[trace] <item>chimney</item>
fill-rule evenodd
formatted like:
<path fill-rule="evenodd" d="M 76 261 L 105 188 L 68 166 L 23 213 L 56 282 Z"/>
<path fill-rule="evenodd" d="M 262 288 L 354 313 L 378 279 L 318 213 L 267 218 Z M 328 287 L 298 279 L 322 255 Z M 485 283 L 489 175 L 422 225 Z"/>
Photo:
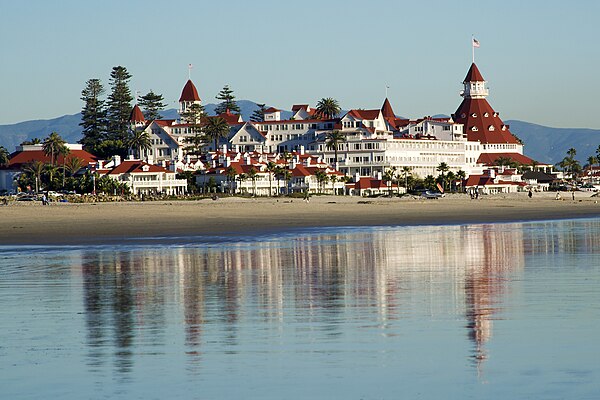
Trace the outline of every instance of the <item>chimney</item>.
<path fill-rule="evenodd" d="M 376 179 L 378 180 L 382 180 L 382 173 L 381 171 L 377 171 L 376 174 Z"/>
<path fill-rule="evenodd" d="M 354 182 L 357 183 L 360 181 L 360 173 L 358 172 L 357 171 L 354 175 Z"/>
<path fill-rule="evenodd" d="M 305 153 L 305 147 L 302 145 L 299 146 L 299 151 L 301 155 L 304 155 Z"/>
<path fill-rule="evenodd" d="M 227 154 L 227 144 L 223 144 L 221 149 L 223 154 Z"/>
<path fill-rule="evenodd" d="M 305 163 L 307 167 L 311 166 L 311 157 L 307 157 L 305 161 Z"/>
<path fill-rule="evenodd" d="M 97 163 L 97 169 L 101 170 L 102 168 L 103 170 L 103 165 L 104 161 L 102 160 L 98 160 Z"/>
<path fill-rule="evenodd" d="M 246 155 L 245 160 L 245 164 L 247 165 L 251 165 L 251 159 L 250 155 Z"/>
<path fill-rule="evenodd" d="M 115 155 L 114 157 L 113 155 L 113 162 L 115 167 L 121 164 L 121 157 L 119 155 Z"/>
<path fill-rule="evenodd" d="M 224 167 L 227 168 L 231 166 L 231 159 L 228 155 L 225 159 L 224 163 Z"/>
<path fill-rule="evenodd" d="M 290 162 L 290 170 L 294 170 L 295 169 L 297 165 L 297 161 L 296 158 L 293 158 Z"/>

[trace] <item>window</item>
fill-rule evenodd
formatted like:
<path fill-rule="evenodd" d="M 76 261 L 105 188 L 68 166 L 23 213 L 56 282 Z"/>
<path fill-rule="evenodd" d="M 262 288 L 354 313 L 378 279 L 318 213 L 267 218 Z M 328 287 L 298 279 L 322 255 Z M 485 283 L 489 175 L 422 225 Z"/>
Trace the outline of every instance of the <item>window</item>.
<path fill-rule="evenodd" d="M 473 117 L 477 117 L 477 114 L 476 113 L 472 113 L 471 116 Z"/>
<path fill-rule="evenodd" d="M 471 129 L 473 131 L 478 131 L 478 128 L 476 126 L 472 126 Z"/>

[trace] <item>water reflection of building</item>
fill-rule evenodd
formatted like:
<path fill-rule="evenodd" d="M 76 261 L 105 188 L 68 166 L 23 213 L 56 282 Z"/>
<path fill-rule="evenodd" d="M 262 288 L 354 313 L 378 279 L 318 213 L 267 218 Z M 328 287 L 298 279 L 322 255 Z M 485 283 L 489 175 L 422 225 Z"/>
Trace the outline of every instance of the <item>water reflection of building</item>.
<path fill-rule="evenodd" d="M 472 343 L 471 359 L 478 369 L 489 356 L 485 346 L 492 337 L 493 320 L 501 317 L 500 310 L 515 275 L 523 270 L 526 256 L 554 245 L 574 250 L 583 246 L 600 248 L 599 240 L 584 235 L 565 240 L 545 234 L 552 226 L 539 225 L 536 229 L 519 224 L 394 228 L 348 231 L 333 230 L 320 233 L 279 237 L 265 237 L 260 240 L 170 248 L 142 249 L 119 253 L 89 251 L 83 254 L 85 300 L 88 322 L 90 357 L 94 362 L 106 358 L 107 343 L 112 343 L 115 361 L 124 373 L 131 367 L 131 343 L 158 347 L 173 339 L 165 334 L 168 324 L 180 324 L 183 329 L 181 341 L 191 364 L 201 364 L 204 348 L 211 345 L 208 336 L 218 325 L 220 342 L 233 349 L 240 342 L 244 324 L 258 324 L 275 336 L 283 330 L 286 320 L 296 318 L 307 322 L 329 320 L 328 333 L 334 335 L 342 329 L 345 316 L 359 309 L 375 321 L 382 331 L 394 326 L 394 321 L 407 317 L 448 316 L 464 317 L 467 336 Z"/>

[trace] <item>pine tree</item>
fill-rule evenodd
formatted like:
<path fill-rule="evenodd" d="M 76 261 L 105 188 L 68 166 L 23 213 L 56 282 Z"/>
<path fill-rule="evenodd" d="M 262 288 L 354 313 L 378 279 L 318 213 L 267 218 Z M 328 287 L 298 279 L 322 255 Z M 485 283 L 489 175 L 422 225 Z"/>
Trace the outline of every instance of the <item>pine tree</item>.
<path fill-rule="evenodd" d="M 264 120 L 264 115 L 266 107 L 266 104 L 257 104 L 257 108 L 250 117 L 250 121 L 255 122 L 263 122 Z"/>
<path fill-rule="evenodd" d="M 241 111 L 235 100 L 235 96 L 233 94 L 233 90 L 230 89 L 228 85 L 225 85 L 223 89 L 219 93 L 215 98 L 222 101 L 215 109 L 215 113 L 218 115 L 224 113 L 228 110 L 233 113 L 239 114 Z"/>
<path fill-rule="evenodd" d="M 99 79 L 89 79 L 81 93 L 81 100 L 85 103 L 81 112 L 81 123 L 79 124 L 83 129 L 83 137 L 79 142 L 89 151 L 93 153 L 98 144 L 105 138 L 107 125 L 106 112 L 104 108 L 104 102 L 101 97 L 105 91 Z"/>
<path fill-rule="evenodd" d="M 140 107 L 143 109 L 143 113 L 146 120 L 150 121 L 163 118 L 162 117 L 159 112 L 164 109 L 168 105 L 162 102 L 165 100 L 161 94 L 155 94 L 152 90 L 140 98 L 139 103 Z"/>
<path fill-rule="evenodd" d="M 130 90 L 128 86 L 128 82 L 132 76 L 124 66 L 117 66 L 112 69 L 110 83 L 112 90 L 108 98 L 107 104 L 108 132 L 107 138 L 113 142 L 114 148 L 118 149 L 118 154 L 124 157 L 127 153 L 127 144 L 129 137 L 129 120 L 132 107 L 131 103 L 133 99 Z"/>

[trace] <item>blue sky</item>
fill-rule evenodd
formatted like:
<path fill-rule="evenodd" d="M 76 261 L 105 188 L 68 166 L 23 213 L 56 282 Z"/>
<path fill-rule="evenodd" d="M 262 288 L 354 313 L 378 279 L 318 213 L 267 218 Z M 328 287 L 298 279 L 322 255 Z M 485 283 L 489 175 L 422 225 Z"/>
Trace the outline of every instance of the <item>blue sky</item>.
<path fill-rule="evenodd" d="M 518 119 L 550 126 L 600 128 L 598 94 L 600 90 L 600 55 L 598 51 L 600 2 L 592 1 L 421 1 L 268 1 L 131 1 L 31 0 L 24 2 L 1 0 L 0 38 L 4 55 L 0 68 L 0 125 L 26 120 L 52 118 L 81 111 L 80 93 L 89 78 L 100 78 L 107 89 L 112 66 L 124 65 L 133 76 L 129 87 L 144 94 L 151 90 L 163 94 L 173 108 L 188 77 L 188 63 L 193 64 L 192 77 L 204 102 L 210 104 L 223 85 L 229 84 L 239 99 L 248 99 L 288 109 L 295 103 L 316 103 L 321 97 L 335 97 L 343 108 L 380 108 L 385 96 L 385 85 L 389 85 L 389 98 L 397 114 L 412 117 L 454 112 L 460 103 L 461 82 L 471 63 L 471 34 L 482 44 L 476 51 L 476 61 L 490 88 L 489 101 L 504 119 Z"/>

